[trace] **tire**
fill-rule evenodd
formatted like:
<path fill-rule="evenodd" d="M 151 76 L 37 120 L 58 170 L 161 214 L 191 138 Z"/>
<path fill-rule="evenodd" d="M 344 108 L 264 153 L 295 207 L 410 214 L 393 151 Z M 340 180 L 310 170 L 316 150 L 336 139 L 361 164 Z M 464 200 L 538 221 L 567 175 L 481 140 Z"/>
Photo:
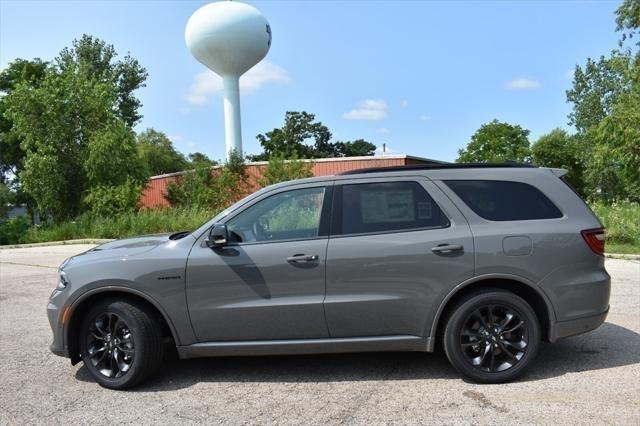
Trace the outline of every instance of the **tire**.
<path fill-rule="evenodd" d="M 115 299 L 108 299 L 98 303 L 89 310 L 82 321 L 79 334 L 81 355 L 85 365 L 92 377 L 103 387 L 120 390 L 129 389 L 148 378 L 157 371 L 162 362 L 164 349 L 161 329 L 153 314 L 146 308 L 131 302 Z"/>
<path fill-rule="evenodd" d="M 528 303 L 515 294 L 497 289 L 489 289 L 481 292 L 474 293 L 458 303 L 453 309 L 447 321 L 443 336 L 445 353 L 451 364 L 465 377 L 479 383 L 502 383 L 511 381 L 521 376 L 531 365 L 534 361 L 540 345 L 540 326 L 537 316 Z"/>

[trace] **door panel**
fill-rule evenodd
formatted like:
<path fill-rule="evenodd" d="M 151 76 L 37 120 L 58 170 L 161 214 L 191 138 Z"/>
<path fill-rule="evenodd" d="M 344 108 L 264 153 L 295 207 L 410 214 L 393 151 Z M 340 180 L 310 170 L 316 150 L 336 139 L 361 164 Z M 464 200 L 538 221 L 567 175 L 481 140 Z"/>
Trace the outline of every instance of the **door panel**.
<path fill-rule="evenodd" d="M 439 208 L 449 220 L 448 228 L 439 228 L 356 235 L 332 236 L 329 242 L 327 257 L 327 294 L 325 300 L 325 309 L 330 335 L 334 337 L 343 337 L 404 334 L 425 336 L 439 303 L 455 285 L 474 275 L 473 239 L 468 224 L 462 215 L 446 196 L 429 180 L 417 180 L 437 204 L 428 206 L 416 199 L 416 215 L 420 214 L 417 209 Z M 402 191 L 397 191 L 388 198 L 394 199 L 392 213 L 397 217 L 402 216 Z M 454 246 L 453 251 L 433 252 L 432 248 L 445 244 Z M 411 180 L 404 178 L 384 179 L 383 182 Z M 365 220 L 372 215 L 365 212 Z M 334 203 L 337 209 L 341 203 Z M 358 184 L 358 180 L 348 182 Z M 463 246 L 458 251 L 455 246 Z M 342 192 L 337 190 L 336 197 Z M 374 183 L 370 178 L 367 183 Z"/>
<path fill-rule="evenodd" d="M 187 263 L 186 294 L 192 325 L 199 341 L 225 341 L 317 338 L 328 337 L 323 305 L 325 293 L 325 271 L 328 227 L 332 194 L 331 188 L 326 182 L 321 184 L 293 185 L 267 193 L 239 212 L 232 212 L 225 222 L 229 235 L 229 245 L 214 249 L 206 247 L 204 234 L 193 248 Z"/>
<path fill-rule="evenodd" d="M 310 240 L 238 245 L 213 250 L 200 244 L 195 245 L 189 258 L 187 268 L 187 298 L 192 324 L 199 341 L 316 338 L 328 336 L 322 303 L 325 292 L 325 258 L 327 238 Z M 292 263 L 285 259 L 296 254 L 318 255 L 318 260 Z"/>

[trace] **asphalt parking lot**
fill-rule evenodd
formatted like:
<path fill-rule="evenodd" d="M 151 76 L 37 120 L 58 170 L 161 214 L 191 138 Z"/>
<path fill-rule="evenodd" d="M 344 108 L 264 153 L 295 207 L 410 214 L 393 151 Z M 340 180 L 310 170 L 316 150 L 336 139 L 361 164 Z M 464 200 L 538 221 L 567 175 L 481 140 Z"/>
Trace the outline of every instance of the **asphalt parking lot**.
<path fill-rule="evenodd" d="M 0 250 L 0 424 L 50 423 L 69 424 L 105 424 L 109 423 L 152 424 L 226 423 L 237 424 L 275 423 L 333 424 L 337 423 L 376 424 L 457 423 L 470 424 L 595 423 L 640 424 L 640 262 L 608 259 L 607 267 L 613 278 L 611 309 L 606 323 L 594 332 L 563 340 L 553 345 L 543 344 L 537 363 L 520 382 L 503 385 L 477 385 L 463 381 L 448 363 L 443 354 L 399 353 L 201 359 L 182 361 L 172 358 L 165 361 L 164 370 L 156 379 L 128 392 L 109 391 L 96 385 L 82 365 L 71 366 L 69 361 L 49 353 L 50 331 L 45 310 L 47 300 L 56 283 L 56 267 L 64 258 L 92 247 L 76 245 Z"/>

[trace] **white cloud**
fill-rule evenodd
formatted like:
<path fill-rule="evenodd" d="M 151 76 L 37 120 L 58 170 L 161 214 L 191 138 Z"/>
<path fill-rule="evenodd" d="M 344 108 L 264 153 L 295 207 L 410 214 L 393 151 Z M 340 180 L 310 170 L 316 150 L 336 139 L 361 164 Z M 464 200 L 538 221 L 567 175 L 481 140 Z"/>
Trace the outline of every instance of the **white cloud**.
<path fill-rule="evenodd" d="M 408 107 L 409 103 L 407 100 L 402 100 L 400 104 L 402 108 L 404 108 Z"/>
<path fill-rule="evenodd" d="M 380 134 L 389 134 L 390 132 L 390 130 L 386 128 L 382 127 L 377 129 L 376 132 Z"/>
<path fill-rule="evenodd" d="M 516 79 L 509 81 L 505 83 L 505 88 L 512 90 L 520 90 L 537 89 L 542 87 L 542 84 L 538 81 L 533 79 L 525 78 L 516 78 Z"/>
<path fill-rule="evenodd" d="M 387 117 L 388 107 L 385 101 L 380 99 L 375 100 L 367 99 L 359 104 L 357 108 L 343 114 L 342 117 L 351 120 L 381 120 Z"/>
<path fill-rule="evenodd" d="M 420 115 L 418 118 L 419 120 L 424 122 L 429 121 L 433 118 L 432 117 L 428 115 Z"/>
<path fill-rule="evenodd" d="M 286 70 L 275 64 L 266 61 L 262 61 L 252 68 L 247 73 L 240 77 L 240 89 L 245 94 L 250 93 L 263 86 L 269 83 L 276 83 L 283 84 L 290 83 L 291 79 Z M 222 78 L 208 69 L 199 73 L 194 76 L 195 82 L 191 85 L 185 98 L 189 104 L 196 105 L 201 105 L 207 103 L 211 95 L 222 92 L 223 88 Z"/>

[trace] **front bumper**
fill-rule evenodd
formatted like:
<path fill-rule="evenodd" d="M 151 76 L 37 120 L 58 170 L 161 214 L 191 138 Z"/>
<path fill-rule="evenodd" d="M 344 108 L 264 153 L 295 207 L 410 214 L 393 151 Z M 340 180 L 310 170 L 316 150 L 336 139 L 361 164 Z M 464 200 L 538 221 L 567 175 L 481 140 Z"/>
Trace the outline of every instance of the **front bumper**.
<path fill-rule="evenodd" d="M 58 294 L 54 291 L 47 306 L 47 314 L 53 336 L 53 341 L 50 346 L 50 349 L 54 354 L 65 357 L 69 357 L 67 348 L 65 347 L 64 340 L 64 328 L 61 320 L 61 307 L 56 302 Z"/>
<path fill-rule="evenodd" d="M 552 330 L 552 334 L 549 341 L 553 342 L 559 339 L 585 333 L 593 330 L 600 326 L 605 321 L 609 311 L 609 307 L 607 307 L 606 311 L 602 313 L 581 318 L 558 322 L 555 325 Z"/>

